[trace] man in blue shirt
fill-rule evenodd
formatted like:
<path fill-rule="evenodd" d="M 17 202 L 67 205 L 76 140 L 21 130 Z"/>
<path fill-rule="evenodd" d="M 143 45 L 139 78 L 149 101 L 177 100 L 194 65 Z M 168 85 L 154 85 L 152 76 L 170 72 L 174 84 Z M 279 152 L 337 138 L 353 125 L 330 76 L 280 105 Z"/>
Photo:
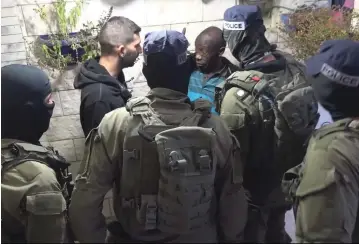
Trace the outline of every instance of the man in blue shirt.
<path fill-rule="evenodd" d="M 196 70 L 191 74 L 188 91 L 188 96 L 192 102 L 199 98 L 206 99 L 213 103 L 212 113 L 218 114 L 215 110 L 215 89 L 217 85 L 223 81 L 232 73 L 238 69 L 225 58 L 222 55 L 227 44 L 223 38 L 222 30 L 216 27 L 212 26 L 202 31 L 196 39 L 195 42 L 195 52 L 194 56 L 196 65 Z"/>

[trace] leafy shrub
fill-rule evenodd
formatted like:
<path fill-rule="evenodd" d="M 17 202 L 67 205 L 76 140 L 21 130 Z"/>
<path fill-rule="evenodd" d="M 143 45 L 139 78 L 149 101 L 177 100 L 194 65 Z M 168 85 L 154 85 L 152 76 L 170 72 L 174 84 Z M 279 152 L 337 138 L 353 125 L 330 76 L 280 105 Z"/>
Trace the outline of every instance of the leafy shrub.
<path fill-rule="evenodd" d="M 279 28 L 286 43 L 287 47 L 291 49 L 295 57 L 300 60 L 304 60 L 316 54 L 322 42 L 327 40 L 336 39 L 348 39 L 359 40 L 359 31 L 358 24 L 353 25 L 353 23 L 359 16 L 359 14 L 347 9 L 337 7 L 329 8 L 315 8 L 311 6 L 303 6 L 289 16 L 289 26 L 281 25 Z M 335 13 L 340 13 L 339 16 L 335 16 Z"/>
<path fill-rule="evenodd" d="M 44 5 L 40 6 L 39 3 L 34 10 L 48 27 L 49 32 L 45 41 L 40 37 L 31 43 L 25 40 L 27 44 L 27 59 L 30 60 L 30 53 L 33 53 L 36 58 L 37 56 L 37 64 L 41 67 L 45 67 L 58 70 L 63 70 L 69 65 L 83 62 L 100 54 L 100 49 L 98 43 L 98 35 L 102 26 L 111 17 L 113 8 L 111 6 L 108 12 L 103 14 L 96 24 L 90 21 L 83 25 L 83 26 L 79 32 L 72 33 L 76 27 L 82 11 L 84 0 L 75 0 L 75 5 L 68 13 L 66 12 L 68 2 L 65 0 L 57 0 L 52 3 L 52 8 L 49 8 Z M 67 45 L 67 50 L 76 52 L 67 54 L 63 52 L 64 45 Z M 52 28 L 55 24 L 57 28 Z M 83 53 L 79 54 L 79 49 Z"/>

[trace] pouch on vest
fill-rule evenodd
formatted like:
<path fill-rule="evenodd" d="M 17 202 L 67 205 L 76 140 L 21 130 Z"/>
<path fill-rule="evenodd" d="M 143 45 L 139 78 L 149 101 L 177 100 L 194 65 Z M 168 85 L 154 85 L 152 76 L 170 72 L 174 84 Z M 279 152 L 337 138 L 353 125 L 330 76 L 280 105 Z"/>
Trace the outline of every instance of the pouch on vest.
<path fill-rule="evenodd" d="M 247 140 L 249 153 L 246 161 L 250 162 L 250 166 L 257 168 L 275 167 L 279 169 L 279 173 L 283 173 L 290 168 L 301 163 L 305 153 L 305 149 L 303 145 L 314 130 L 319 117 L 318 110 L 318 105 L 312 89 L 305 81 L 299 80 L 299 76 L 295 76 L 294 80 L 290 81 L 283 80 L 283 77 L 279 77 L 269 74 L 264 74 L 258 71 L 237 71 L 227 78 L 226 82 L 221 90 L 222 95 L 217 95 L 223 98 L 220 105 L 221 115 L 227 122 L 229 114 L 221 111 L 236 111 L 236 114 L 244 114 L 246 118 L 245 129 L 249 133 L 244 140 L 240 138 L 242 133 L 238 133 L 240 142 Z M 236 110 L 230 107 L 228 106 L 236 106 Z"/>
<path fill-rule="evenodd" d="M 282 181 L 282 189 L 288 200 L 294 203 L 294 213 L 296 213 L 296 207 L 298 201 L 298 197 L 303 197 L 309 194 L 314 194 L 314 193 L 325 189 L 335 182 L 334 172 L 335 173 L 334 168 L 322 167 L 319 171 L 321 172 L 311 172 L 311 170 L 306 170 L 306 181 L 303 185 L 301 183 L 303 179 L 303 172 L 307 156 L 304 162 L 288 170 L 284 175 Z M 337 133 L 348 131 L 354 132 L 354 135 L 359 138 L 359 126 L 355 129 L 353 126 L 354 124 L 352 119 L 343 119 L 345 120 L 338 121 L 326 126 L 320 128 L 314 133 L 307 150 L 311 153 L 315 153 L 313 150 L 319 149 L 320 150 L 326 149 L 337 135 Z M 319 168 L 321 167 L 316 162 L 316 167 Z"/>
<path fill-rule="evenodd" d="M 70 204 L 71 196 L 74 184 L 72 180 L 72 175 L 68 169 L 70 164 L 52 148 L 47 148 L 40 146 L 28 143 L 22 142 L 16 142 L 6 145 L 2 145 L 2 158 L 1 163 L 2 167 L 1 171 L 2 175 L 7 171 L 25 162 L 31 161 L 35 161 L 46 165 L 54 170 L 56 174 L 56 177 L 60 185 L 64 192 L 62 192 L 68 206 Z"/>
<path fill-rule="evenodd" d="M 215 155 L 215 132 L 211 129 L 198 126 L 210 115 L 210 103 L 203 100 L 195 101 L 193 116 L 187 118 L 178 126 L 167 126 L 152 109 L 148 97 L 131 99 L 126 106 L 132 116 L 130 120 L 124 142 L 123 164 L 118 196 L 122 199 L 120 208 L 121 216 L 119 220 L 126 231 L 140 227 L 146 231 L 153 231 L 157 230 L 165 233 L 178 235 L 191 233 L 207 225 L 213 217 L 210 213 L 214 190 L 213 188 L 217 162 Z"/>
<path fill-rule="evenodd" d="M 1 171 L 2 177 L 7 171 L 12 169 L 20 165 L 25 162 L 34 161 L 44 164 L 53 169 L 56 175 L 57 180 L 60 185 L 62 190 L 62 194 L 66 202 L 66 207 L 68 207 L 70 203 L 74 184 L 72 180 L 72 175 L 69 171 L 70 164 L 51 147 L 46 148 L 41 146 L 36 145 L 24 142 L 16 142 L 2 145 Z M 68 237 L 70 241 L 74 240 L 70 227 L 67 224 L 68 232 Z M 9 219 L 4 219 L 8 224 Z"/>

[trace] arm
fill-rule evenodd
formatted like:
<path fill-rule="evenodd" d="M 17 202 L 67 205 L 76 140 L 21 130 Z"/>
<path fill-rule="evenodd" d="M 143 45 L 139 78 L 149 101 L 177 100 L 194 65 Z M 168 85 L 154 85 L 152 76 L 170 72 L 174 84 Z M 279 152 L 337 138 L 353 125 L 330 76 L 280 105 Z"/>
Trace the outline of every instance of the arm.
<path fill-rule="evenodd" d="M 111 111 L 111 107 L 109 103 L 104 101 L 97 101 L 90 106 L 85 108 L 83 121 L 84 121 L 84 127 L 83 129 L 86 136 L 89 134 L 92 129 L 98 127 L 105 114 Z"/>
<path fill-rule="evenodd" d="M 36 186 L 31 188 L 27 193 L 24 199 L 24 205 L 26 212 L 26 239 L 28 243 L 64 243 L 66 240 L 66 217 L 65 213 L 66 207 L 66 203 L 61 191 L 61 188 L 52 169 L 45 166 L 41 174 L 37 176 L 33 182 L 35 182 Z"/>
<path fill-rule="evenodd" d="M 98 128 L 93 130 L 86 140 L 84 157 L 76 180 L 69 211 L 71 224 L 72 229 L 78 241 L 88 243 L 104 243 L 106 235 L 106 226 L 105 219 L 102 212 L 104 198 L 108 191 L 112 188 L 114 180 L 119 174 L 119 169 L 122 159 L 122 145 L 124 134 L 122 130 L 128 126 L 124 124 L 126 118 L 125 110 L 120 111 L 116 110 L 106 115 Z"/>
<path fill-rule="evenodd" d="M 296 193 L 298 200 L 298 207 L 296 219 L 296 234 L 297 242 L 302 243 L 314 242 L 325 243 L 333 242 L 342 243 L 348 243 L 352 242 L 352 235 L 357 217 L 358 193 L 358 164 L 357 160 L 358 156 L 358 148 L 355 149 L 355 142 L 350 140 L 344 141 L 335 140 L 328 149 L 317 149 L 313 151 L 308 150 L 305 166 L 302 179 Z"/>
<path fill-rule="evenodd" d="M 239 155 L 239 149 L 237 140 L 233 136 L 229 136 L 229 132 L 228 130 L 219 135 L 223 135 L 224 139 L 219 146 L 226 153 L 218 155 L 223 156 L 220 160 L 226 164 L 218 170 L 216 181 L 216 189 L 219 200 L 219 207 L 218 211 L 219 223 L 219 233 L 220 235 L 219 242 L 238 242 L 242 241 L 243 237 L 244 228 L 247 221 L 247 214 L 248 206 L 242 182 L 242 167 Z"/>

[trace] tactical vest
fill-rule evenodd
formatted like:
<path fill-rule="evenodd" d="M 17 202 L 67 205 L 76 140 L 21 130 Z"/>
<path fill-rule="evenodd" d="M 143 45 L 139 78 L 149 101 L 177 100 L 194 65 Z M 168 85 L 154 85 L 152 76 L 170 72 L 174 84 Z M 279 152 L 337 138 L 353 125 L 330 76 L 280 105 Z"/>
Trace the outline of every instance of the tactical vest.
<path fill-rule="evenodd" d="M 123 162 L 121 176 L 116 184 L 117 195 L 121 200 L 121 205 L 117 207 L 118 219 L 126 233 L 131 233 L 135 229 L 153 233 L 157 231 L 167 234 L 170 239 L 174 238 L 179 235 L 193 233 L 197 230 L 206 227 L 213 219 L 214 210 L 211 208 L 214 191 L 214 180 L 216 173 L 217 160 L 215 152 L 216 133 L 210 128 L 200 127 L 210 115 L 210 102 L 199 99 L 194 104 L 193 116 L 188 117 L 179 125 L 166 125 L 153 110 L 150 105 L 150 100 L 145 97 L 131 99 L 126 106 L 131 115 L 124 140 L 123 149 Z"/>
<path fill-rule="evenodd" d="M 251 168 L 265 169 L 266 168 L 274 168 L 278 169 L 278 175 L 283 173 L 289 168 L 302 162 L 305 152 L 304 144 L 314 130 L 319 117 L 318 110 L 318 105 L 311 87 L 304 81 L 299 78 L 299 74 L 291 81 L 283 81 L 282 78 L 272 74 L 267 74 L 257 71 L 238 71 L 229 76 L 226 81 L 218 86 L 216 92 L 216 107 L 234 135 L 238 138 L 241 146 L 242 161 Z M 231 111 L 235 111 L 235 114 L 226 112 L 226 110 Z M 236 109 L 232 109 L 234 105 Z"/>
<path fill-rule="evenodd" d="M 15 142 L 6 145 L 2 145 L 1 160 L 1 174 L 3 179 L 6 172 L 18 166 L 23 163 L 31 161 L 35 161 L 46 165 L 54 170 L 57 179 L 61 187 L 63 195 L 65 199 L 68 207 L 71 199 L 72 190 L 74 185 L 72 179 L 72 174 L 68 171 L 69 163 L 52 148 L 47 148 L 40 146 L 24 142 Z M 6 226 L 2 223 L 2 229 L 6 232 Z M 13 240 L 19 237 L 9 237 Z M 6 213 L 5 216 L 9 216 Z M 9 221 L 12 222 L 11 218 Z"/>
<path fill-rule="evenodd" d="M 327 148 L 336 136 L 340 133 L 349 133 L 359 139 L 359 120 L 348 119 L 345 119 L 334 122 L 333 124 L 326 125 L 317 130 L 313 135 L 308 148 L 309 150 L 313 147 L 310 146 L 315 144 L 318 148 Z M 288 170 L 284 175 L 282 181 L 282 189 L 286 196 L 287 200 L 294 204 L 294 213 L 296 213 L 297 202 L 296 193 L 300 183 L 303 177 L 303 169 L 305 164 L 305 160 L 301 164 Z"/>

